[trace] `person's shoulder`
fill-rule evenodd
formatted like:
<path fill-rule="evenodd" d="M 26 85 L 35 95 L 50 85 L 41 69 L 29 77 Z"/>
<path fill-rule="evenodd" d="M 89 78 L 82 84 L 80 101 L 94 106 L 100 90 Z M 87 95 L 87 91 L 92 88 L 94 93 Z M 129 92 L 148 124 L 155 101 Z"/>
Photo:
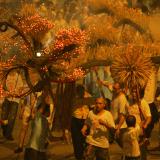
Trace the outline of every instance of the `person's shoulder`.
<path fill-rule="evenodd" d="M 144 106 L 149 106 L 146 100 L 144 98 L 142 99 L 141 100 L 141 104 L 142 108 Z"/>
<path fill-rule="evenodd" d="M 110 116 L 111 115 L 112 116 L 111 112 L 106 110 L 104 110 L 104 114 L 108 116 L 109 115 Z"/>
<path fill-rule="evenodd" d="M 147 103 L 147 102 L 143 97 L 141 100 L 141 103 Z"/>
<path fill-rule="evenodd" d="M 121 92 L 117 98 L 120 100 L 118 101 L 122 101 L 127 102 L 127 99 L 125 93 Z"/>
<path fill-rule="evenodd" d="M 125 132 L 128 136 L 129 135 L 136 136 L 137 132 L 137 128 L 133 127 L 128 127 Z"/>
<path fill-rule="evenodd" d="M 96 114 L 94 112 L 94 108 L 93 110 L 91 110 L 90 109 L 89 114 Z"/>
<path fill-rule="evenodd" d="M 126 96 L 124 92 L 121 92 L 120 95 L 120 97 L 125 98 L 126 100 Z"/>

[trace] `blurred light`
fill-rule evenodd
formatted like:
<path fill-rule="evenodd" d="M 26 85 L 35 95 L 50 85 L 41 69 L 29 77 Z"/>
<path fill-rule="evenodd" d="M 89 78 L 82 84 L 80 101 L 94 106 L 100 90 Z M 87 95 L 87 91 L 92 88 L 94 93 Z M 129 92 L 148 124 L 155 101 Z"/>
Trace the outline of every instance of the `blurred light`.
<path fill-rule="evenodd" d="M 37 57 L 41 57 L 42 53 L 41 52 L 37 52 L 36 55 Z"/>

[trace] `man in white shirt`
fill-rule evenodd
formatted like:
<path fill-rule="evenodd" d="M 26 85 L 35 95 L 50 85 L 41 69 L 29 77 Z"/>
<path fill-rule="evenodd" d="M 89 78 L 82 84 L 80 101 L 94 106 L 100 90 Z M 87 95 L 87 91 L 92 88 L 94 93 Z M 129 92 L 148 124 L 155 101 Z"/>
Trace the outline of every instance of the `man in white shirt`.
<path fill-rule="evenodd" d="M 140 105 L 136 104 L 138 103 L 131 104 L 127 106 L 127 114 L 132 115 L 134 115 L 136 119 L 136 124 L 140 127 L 144 129 L 146 129 L 149 124 L 151 120 L 151 114 L 150 109 L 148 104 L 144 98 L 142 98 L 141 101 Z"/>
<path fill-rule="evenodd" d="M 120 84 L 116 82 L 115 84 L 114 82 L 113 89 L 113 96 L 111 108 L 111 112 L 113 116 L 114 120 L 114 121 L 116 125 L 115 130 L 116 128 L 115 137 L 116 135 L 116 140 L 120 147 L 122 147 L 122 139 L 123 133 L 124 133 L 127 126 L 126 127 L 125 119 L 126 111 L 126 107 L 128 104 L 126 97 L 123 91 L 123 86 Z"/>
<path fill-rule="evenodd" d="M 97 98 L 96 101 L 95 109 L 89 112 L 89 114 L 81 131 L 83 135 L 87 136 L 86 135 L 86 132 L 89 126 L 90 130 L 90 132 L 88 136 L 86 137 L 86 141 L 88 145 L 87 147 L 85 156 L 86 160 L 90 160 L 94 159 L 95 156 L 97 158 L 95 159 L 108 160 L 109 160 L 109 150 L 108 152 L 109 146 L 109 142 L 107 137 L 108 129 L 111 128 L 115 128 L 115 124 L 112 116 L 110 112 L 105 110 L 105 100 L 102 98 Z"/>
<path fill-rule="evenodd" d="M 126 107 L 128 104 L 127 99 L 124 92 L 124 88 L 123 84 L 121 84 L 117 82 L 113 83 L 115 84 L 105 83 L 105 81 L 100 81 L 101 84 L 109 88 L 113 93 L 112 101 L 111 106 L 111 112 L 113 116 L 114 120 L 114 121 L 116 125 L 115 130 L 116 128 L 115 135 L 116 140 L 120 147 L 122 147 L 122 139 L 123 133 L 124 133 L 127 126 L 126 127 L 125 119 L 126 111 Z"/>
<path fill-rule="evenodd" d="M 126 107 L 127 109 L 128 114 L 131 115 L 135 116 L 136 120 L 136 125 L 142 129 L 141 135 L 140 138 L 141 147 L 140 145 L 141 153 L 141 158 L 142 160 L 146 160 L 147 158 L 147 150 L 146 145 L 148 142 L 147 133 L 146 135 L 146 130 L 148 126 L 151 121 L 151 114 L 150 109 L 148 104 L 143 97 L 144 95 L 144 89 L 140 90 L 139 95 L 140 95 L 140 99 L 139 101 L 137 95 L 137 91 L 135 88 L 132 92 L 132 96 L 129 102 L 131 103 Z"/>

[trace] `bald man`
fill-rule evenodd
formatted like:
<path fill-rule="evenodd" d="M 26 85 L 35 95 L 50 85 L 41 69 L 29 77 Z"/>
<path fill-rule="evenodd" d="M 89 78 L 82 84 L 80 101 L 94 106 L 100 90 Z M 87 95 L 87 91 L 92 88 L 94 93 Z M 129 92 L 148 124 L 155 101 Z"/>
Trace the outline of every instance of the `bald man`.
<path fill-rule="evenodd" d="M 86 141 L 88 145 L 86 150 L 85 157 L 86 160 L 93 160 L 96 156 L 96 159 L 105 160 L 109 160 L 109 142 L 107 137 L 108 133 L 108 130 L 111 128 L 115 128 L 115 124 L 112 116 L 110 112 L 106 110 L 105 109 L 106 103 L 104 99 L 100 97 L 101 98 L 97 98 L 95 102 L 95 106 L 94 110 L 90 111 L 88 116 L 83 127 L 81 131 L 84 136 L 86 136 Z M 86 135 L 87 128 L 90 128 L 90 132 L 89 135 Z"/>

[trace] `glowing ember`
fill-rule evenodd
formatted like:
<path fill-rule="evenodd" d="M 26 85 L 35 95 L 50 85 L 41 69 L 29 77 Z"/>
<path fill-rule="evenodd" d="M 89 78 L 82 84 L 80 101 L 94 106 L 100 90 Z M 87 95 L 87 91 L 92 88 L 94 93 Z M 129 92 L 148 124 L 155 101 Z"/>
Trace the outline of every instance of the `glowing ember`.
<path fill-rule="evenodd" d="M 20 18 L 19 21 L 18 26 L 25 34 L 34 35 L 39 34 L 41 32 L 47 32 L 51 29 L 52 29 L 54 25 L 53 24 L 53 23 L 42 17 L 39 14 L 35 14 L 35 15 L 27 17 L 28 18 Z"/>
<path fill-rule="evenodd" d="M 79 79 L 84 77 L 85 76 L 85 72 L 86 71 L 82 70 L 82 68 L 75 68 L 72 73 L 64 73 L 63 76 L 58 79 L 60 81 L 66 81 L 71 82 Z"/>
<path fill-rule="evenodd" d="M 75 49 L 71 50 L 71 53 L 68 48 L 68 52 L 66 49 L 66 53 L 63 56 L 64 59 L 67 59 L 77 55 L 81 54 L 82 51 L 83 53 L 83 49 L 85 42 L 86 44 L 87 39 L 85 31 L 81 31 L 80 29 L 76 28 L 73 28 L 69 29 L 64 29 L 58 32 L 58 33 L 55 38 L 55 41 L 53 45 L 50 50 L 53 50 L 53 53 L 57 52 L 57 54 L 58 54 L 58 50 L 59 52 L 65 49 L 65 47 L 67 47 L 71 45 L 75 45 L 76 47 Z M 57 55 L 55 55 L 57 56 L 59 55 Z"/>

